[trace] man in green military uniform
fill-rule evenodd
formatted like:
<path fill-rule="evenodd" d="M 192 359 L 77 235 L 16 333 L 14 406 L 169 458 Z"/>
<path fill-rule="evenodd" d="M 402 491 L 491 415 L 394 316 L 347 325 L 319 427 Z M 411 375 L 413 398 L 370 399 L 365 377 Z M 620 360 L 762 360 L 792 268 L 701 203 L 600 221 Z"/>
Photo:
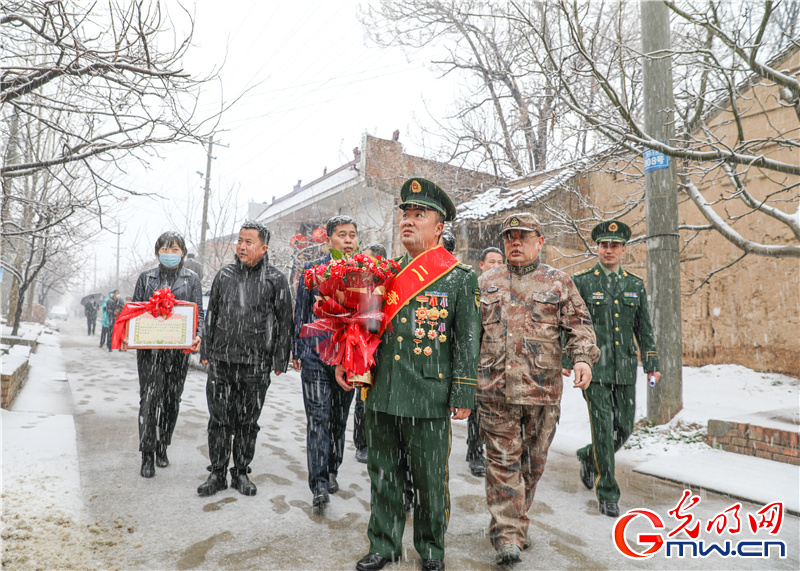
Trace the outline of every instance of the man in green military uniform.
<path fill-rule="evenodd" d="M 449 518 L 448 461 L 451 439 L 450 418 L 466 419 L 474 406 L 480 336 L 479 295 L 476 276 L 469 266 L 462 265 L 442 246 L 437 246 L 445 222 L 455 218 L 455 207 L 445 192 L 432 182 L 419 178 L 407 180 L 401 190 L 402 219 L 398 227 L 407 253 L 397 260 L 403 268 L 386 293 L 384 309 L 390 322 L 382 335 L 374 373 L 374 384 L 367 395 L 365 424 L 368 447 L 367 466 L 371 481 L 371 516 L 368 529 L 370 552 L 357 563 L 356 570 L 382 569 L 388 561 L 400 559 L 406 514 L 404 503 L 404 475 L 400 468 L 402 447 L 406 453 L 414 489 L 414 545 L 423 560 L 423 570 L 444 570 L 444 537 Z M 344 388 L 348 387 L 342 368 L 337 367 L 337 379 Z"/>
<path fill-rule="evenodd" d="M 595 266 L 571 276 L 590 312 L 602 357 L 593 369 L 593 382 L 584 392 L 591 420 L 592 443 L 580 449 L 577 454 L 581 464 L 580 477 L 587 490 L 595 486 L 600 512 L 611 517 L 618 517 L 620 489 L 615 479 L 614 453 L 626 442 L 634 427 L 637 350 L 634 339 L 638 345 L 644 369 L 653 383 L 661 377 L 647 304 L 647 296 L 642 278 L 620 267 L 631 232 L 627 225 L 617 220 L 598 224 L 592 231 L 592 239 L 596 242 L 599 261 Z M 563 374 L 568 377 L 571 373 L 572 364 L 565 352 L 562 358 Z"/>

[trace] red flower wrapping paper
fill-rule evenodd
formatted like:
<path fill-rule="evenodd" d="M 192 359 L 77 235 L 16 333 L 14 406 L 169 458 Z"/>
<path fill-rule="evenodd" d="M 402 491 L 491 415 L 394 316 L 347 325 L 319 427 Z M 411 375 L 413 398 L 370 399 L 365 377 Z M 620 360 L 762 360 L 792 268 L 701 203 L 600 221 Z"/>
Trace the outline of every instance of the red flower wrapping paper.
<path fill-rule="evenodd" d="M 331 335 L 319 342 L 316 348 L 322 361 L 330 366 L 341 365 L 346 369 L 348 377 L 365 375 L 375 363 L 374 354 L 380 342 L 380 337 L 375 334 L 386 316 L 382 310 L 383 296 L 386 287 L 400 269 L 398 264 L 392 260 L 374 259 L 362 254 L 357 254 L 351 258 L 332 259 L 326 266 L 319 266 L 305 271 L 305 284 L 309 289 L 318 288 L 319 296 L 311 310 L 319 319 L 302 327 L 301 337 Z"/>

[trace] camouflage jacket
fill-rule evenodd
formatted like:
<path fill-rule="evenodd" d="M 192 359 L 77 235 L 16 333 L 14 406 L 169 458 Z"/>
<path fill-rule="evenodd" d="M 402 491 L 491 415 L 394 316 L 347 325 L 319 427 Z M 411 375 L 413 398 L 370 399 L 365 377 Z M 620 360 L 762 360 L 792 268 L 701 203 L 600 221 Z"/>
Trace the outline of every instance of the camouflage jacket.
<path fill-rule="evenodd" d="M 537 262 L 521 269 L 510 266 L 496 268 L 480 276 L 482 333 L 478 379 L 478 399 L 488 401 L 502 401 L 511 404 L 559 405 L 562 393 L 561 354 L 561 331 L 565 333 L 567 354 L 575 361 L 583 361 L 593 366 L 600 358 L 589 312 L 575 285 L 566 273 Z"/>

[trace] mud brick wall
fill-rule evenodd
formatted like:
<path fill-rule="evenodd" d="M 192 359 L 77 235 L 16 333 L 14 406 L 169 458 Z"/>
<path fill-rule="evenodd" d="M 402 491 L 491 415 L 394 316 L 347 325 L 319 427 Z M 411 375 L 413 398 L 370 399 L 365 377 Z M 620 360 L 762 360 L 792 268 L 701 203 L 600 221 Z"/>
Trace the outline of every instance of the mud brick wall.
<path fill-rule="evenodd" d="M 800 448 L 798 431 L 794 431 L 763 427 L 750 424 L 709 419 L 706 441 L 710 446 L 728 451 L 796 465 L 800 465 Z"/>

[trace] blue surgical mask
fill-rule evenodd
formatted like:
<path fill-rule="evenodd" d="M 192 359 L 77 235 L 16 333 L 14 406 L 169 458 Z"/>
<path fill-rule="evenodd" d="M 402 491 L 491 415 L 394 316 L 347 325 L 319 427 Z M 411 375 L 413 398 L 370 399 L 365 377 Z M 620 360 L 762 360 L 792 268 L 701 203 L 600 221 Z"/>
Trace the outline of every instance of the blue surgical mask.
<path fill-rule="evenodd" d="M 179 254 L 167 254 L 159 253 L 159 260 L 162 265 L 167 268 L 174 268 L 178 266 L 182 260 L 182 256 Z"/>

